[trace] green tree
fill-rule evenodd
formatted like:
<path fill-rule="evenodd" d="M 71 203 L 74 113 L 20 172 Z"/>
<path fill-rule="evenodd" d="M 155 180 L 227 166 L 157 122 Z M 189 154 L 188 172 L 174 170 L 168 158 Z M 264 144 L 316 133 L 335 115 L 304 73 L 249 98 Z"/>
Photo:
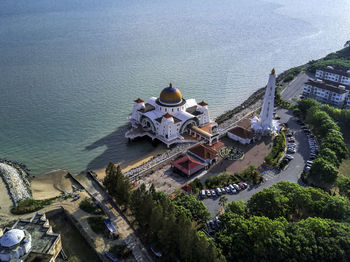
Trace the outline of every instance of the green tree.
<path fill-rule="evenodd" d="M 110 195 L 114 198 L 117 203 L 126 207 L 128 206 L 130 200 L 131 190 L 131 185 L 129 179 L 123 175 L 121 169 L 119 165 L 116 167 L 113 163 L 109 163 L 108 167 L 106 169 L 106 176 L 103 182 L 103 183 L 107 190 Z"/>
<path fill-rule="evenodd" d="M 346 196 L 349 200 L 350 198 L 350 177 L 341 177 L 343 178 L 339 178 L 337 182 L 340 194 L 343 196 Z"/>
<path fill-rule="evenodd" d="M 314 160 L 314 161 L 310 170 L 310 174 L 314 177 L 318 178 L 327 183 L 331 184 L 335 182 L 337 178 L 338 174 L 338 172 L 333 165 L 324 159 L 320 157 L 319 157 Z"/>
<path fill-rule="evenodd" d="M 192 218 L 197 222 L 201 224 L 206 223 L 206 221 L 210 218 L 210 214 L 203 202 L 196 199 L 197 198 L 193 195 L 182 195 L 177 199 L 176 199 L 174 203 L 178 206 L 182 206 L 190 211 L 192 215 Z"/>
<path fill-rule="evenodd" d="M 322 148 L 320 151 L 318 156 L 324 159 L 335 166 L 335 167 L 339 167 L 340 166 L 340 162 L 335 152 L 328 148 Z"/>
<path fill-rule="evenodd" d="M 227 211 L 231 212 L 240 216 L 246 217 L 247 216 L 246 207 L 246 203 L 242 200 L 238 200 L 240 201 L 233 201 L 226 206 L 226 211 Z"/>

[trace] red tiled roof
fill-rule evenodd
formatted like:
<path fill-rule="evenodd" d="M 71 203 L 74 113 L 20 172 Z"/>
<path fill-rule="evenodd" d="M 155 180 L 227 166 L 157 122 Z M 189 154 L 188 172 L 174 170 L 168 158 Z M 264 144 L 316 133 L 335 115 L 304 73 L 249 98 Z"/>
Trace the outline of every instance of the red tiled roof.
<path fill-rule="evenodd" d="M 167 113 L 163 115 L 163 117 L 168 118 L 174 117 L 170 114 L 168 113 Z"/>
<path fill-rule="evenodd" d="M 254 136 L 254 134 L 248 130 L 243 128 L 239 126 L 237 126 L 232 129 L 227 132 L 229 132 L 244 139 L 252 139 Z"/>
<path fill-rule="evenodd" d="M 251 129 L 252 129 L 251 120 L 249 119 L 244 119 L 240 121 L 237 125 L 243 128 L 248 130 Z"/>
<path fill-rule="evenodd" d="M 203 145 L 204 144 L 199 144 L 187 150 L 192 153 L 197 156 L 198 156 L 203 159 L 213 159 L 217 157 L 217 152 L 214 150 L 208 147 Z"/>
<path fill-rule="evenodd" d="M 186 155 L 181 158 L 176 160 L 172 163 L 172 165 L 184 173 L 188 175 L 190 175 L 203 168 L 204 168 L 204 165 L 201 163 L 191 158 L 190 156 Z"/>
<path fill-rule="evenodd" d="M 141 99 L 139 98 L 135 100 L 134 101 L 134 102 L 139 103 L 145 102 Z"/>
<path fill-rule="evenodd" d="M 202 106 L 207 106 L 208 104 L 203 101 L 198 104 Z"/>
<path fill-rule="evenodd" d="M 224 146 L 223 142 L 220 141 L 215 143 L 211 146 L 210 147 L 210 148 L 216 150 L 222 147 L 223 146 Z"/>

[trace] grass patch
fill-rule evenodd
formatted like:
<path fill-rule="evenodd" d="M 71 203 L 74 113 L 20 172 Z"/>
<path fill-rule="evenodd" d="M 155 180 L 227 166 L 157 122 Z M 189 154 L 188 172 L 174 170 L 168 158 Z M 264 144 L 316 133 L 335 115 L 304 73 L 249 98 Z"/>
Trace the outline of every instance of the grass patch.
<path fill-rule="evenodd" d="M 294 67 L 296 68 L 291 68 L 289 71 L 289 72 L 285 77 L 283 80 L 283 82 L 289 82 L 293 80 L 295 76 L 299 74 L 302 70 L 301 67 Z"/>
<path fill-rule="evenodd" d="M 93 231 L 97 234 L 102 234 L 104 231 L 104 223 L 105 217 L 103 216 L 98 216 L 94 217 L 88 217 L 87 221 Z"/>
<path fill-rule="evenodd" d="M 104 214 L 101 208 L 94 203 L 91 198 L 86 198 L 80 202 L 79 207 L 80 208 L 86 212 L 92 214 L 96 215 L 100 215 Z"/>
<path fill-rule="evenodd" d="M 56 198 L 52 198 L 43 200 L 37 200 L 28 198 L 28 199 L 23 200 L 18 203 L 18 206 L 14 207 L 11 209 L 11 213 L 18 215 L 23 214 L 25 214 L 37 211 L 48 205 L 50 205 L 55 199 Z"/>
<path fill-rule="evenodd" d="M 348 177 L 350 177 L 350 159 L 346 159 L 342 161 L 342 163 L 339 168 L 339 176 Z"/>
<path fill-rule="evenodd" d="M 279 163 L 279 161 L 283 155 L 284 154 L 284 150 L 286 146 L 286 139 L 285 134 L 282 130 L 278 135 L 278 136 L 275 137 L 273 147 L 271 152 L 265 157 L 265 161 L 267 165 L 278 167 Z"/>

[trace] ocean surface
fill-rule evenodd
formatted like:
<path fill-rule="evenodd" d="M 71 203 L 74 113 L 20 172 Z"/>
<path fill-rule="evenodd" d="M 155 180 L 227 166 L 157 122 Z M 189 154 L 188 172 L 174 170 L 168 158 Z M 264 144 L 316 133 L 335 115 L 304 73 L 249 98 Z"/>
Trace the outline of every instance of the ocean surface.
<path fill-rule="evenodd" d="M 110 161 L 118 162 L 136 158 L 154 148 L 148 141 L 128 143 L 124 136 L 126 129 L 126 118 L 131 111 L 134 99 L 158 96 L 160 92 L 170 81 L 181 90 L 184 97 L 207 101 L 212 118 L 238 105 L 254 91 L 265 85 L 270 71 L 274 66 L 278 74 L 284 70 L 321 57 L 342 47 L 346 40 L 350 40 L 350 0 L 220 0 L 136 0 L 0 0 L 0 157 L 23 162 L 36 174 L 59 168 L 64 168 L 73 171 L 103 167 Z"/>

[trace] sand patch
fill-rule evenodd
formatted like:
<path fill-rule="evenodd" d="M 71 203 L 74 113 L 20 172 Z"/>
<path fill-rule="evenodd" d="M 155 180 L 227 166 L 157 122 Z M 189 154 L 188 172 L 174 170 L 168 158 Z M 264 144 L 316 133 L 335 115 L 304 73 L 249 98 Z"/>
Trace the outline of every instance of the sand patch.
<path fill-rule="evenodd" d="M 4 182 L 3 181 L 1 177 L 0 179 L 0 214 L 3 214 L 10 215 L 10 209 L 12 206 L 12 202 L 9 195 L 6 187 Z"/>
<path fill-rule="evenodd" d="M 31 183 L 31 187 L 34 199 L 39 199 L 37 200 L 51 198 L 59 196 L 65 192 L 70 194 L 73 190 L 73 183 L 70 177 L 67 176 L 68 172 L 64 170 L 57 170 L 44 174 L 43 174 L 34 178 Z"/>

